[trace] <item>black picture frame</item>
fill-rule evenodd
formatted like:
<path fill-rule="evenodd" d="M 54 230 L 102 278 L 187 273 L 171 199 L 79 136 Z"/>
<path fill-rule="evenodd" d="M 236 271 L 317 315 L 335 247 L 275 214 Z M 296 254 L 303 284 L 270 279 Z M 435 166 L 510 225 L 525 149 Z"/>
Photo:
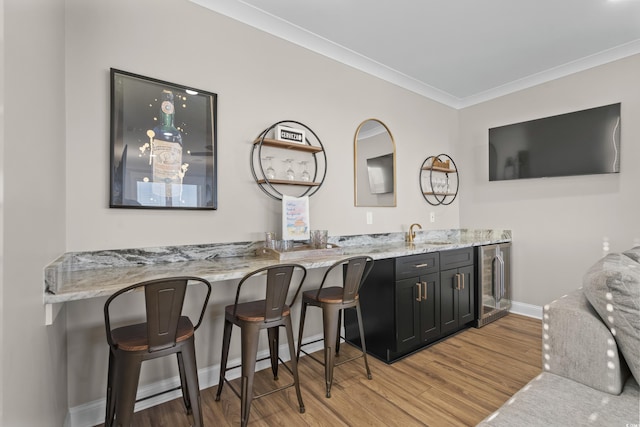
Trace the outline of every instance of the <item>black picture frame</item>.
<path fill-rule="evenodd" d="M 109 208 L 213 210 L 217 209 L 217 94 L 116 69 L 110 68 L 111 93 L 110 184 Z"/>

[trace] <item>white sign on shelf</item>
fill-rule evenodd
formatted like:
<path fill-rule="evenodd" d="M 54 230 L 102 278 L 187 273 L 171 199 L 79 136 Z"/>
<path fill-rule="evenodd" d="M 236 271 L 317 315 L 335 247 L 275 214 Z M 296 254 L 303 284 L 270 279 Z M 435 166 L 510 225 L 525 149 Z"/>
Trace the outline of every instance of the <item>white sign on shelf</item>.
<path fill-rule="evenodd" d="M 305 144 L 305 130 L 290 127 L 281 125 L 277 125 L 276 130 L 276 139 L 281 141 L 292 142 L 301 144 Z"/>

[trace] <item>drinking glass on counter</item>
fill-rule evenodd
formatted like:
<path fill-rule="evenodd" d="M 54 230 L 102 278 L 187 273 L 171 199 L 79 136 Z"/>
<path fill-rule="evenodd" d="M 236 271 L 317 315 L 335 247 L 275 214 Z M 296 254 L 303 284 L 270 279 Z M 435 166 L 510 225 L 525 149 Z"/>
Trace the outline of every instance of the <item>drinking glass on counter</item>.
<path fill-rule="evenodd" d="M 279 240 L 278 243 L 278 250 L 281 252 L 287 252 L 293 250 L 294 245 L 294 241 L 292 240 Z"/>
<path fill-rule="evenodd" d="M 271 249 L 276 249 L 276 233 L 274 232 L 266 232 L 265 235 L 265 240 L 264 247 Z"/>
<path fill-rule="evenodd" d="M 312 240 L 311 238 L 312 246 L 316 249 L 326 249 L 328 241 L 328 230 L 312 230 L 311 233 Z"/>

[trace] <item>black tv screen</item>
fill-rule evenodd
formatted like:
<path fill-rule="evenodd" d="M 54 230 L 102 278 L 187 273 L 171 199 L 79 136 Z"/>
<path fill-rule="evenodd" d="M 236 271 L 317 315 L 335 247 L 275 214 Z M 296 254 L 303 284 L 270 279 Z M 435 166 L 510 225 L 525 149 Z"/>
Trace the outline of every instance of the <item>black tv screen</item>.
<path fill-rule="evenodd" d="M 620 117 L 621 103 L 605 106 L 493 128 L 489 129 L 489 181 L 531 178 L 617 173 L 620 171 Z"/>

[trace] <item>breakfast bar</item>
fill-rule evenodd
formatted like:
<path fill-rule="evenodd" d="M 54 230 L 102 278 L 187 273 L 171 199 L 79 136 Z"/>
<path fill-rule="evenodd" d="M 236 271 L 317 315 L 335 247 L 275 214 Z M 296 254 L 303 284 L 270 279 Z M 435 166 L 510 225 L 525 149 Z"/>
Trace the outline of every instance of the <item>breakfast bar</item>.
<path fill-rule="evenodd" d="M 472 229 L 417 230 L 412 243 L 403 232 L 328 237 L 328 246 L 340 248 L 335 251 L 320 251 L 319 256 L 309 255 L 307 250 L 298 260 L 295 246 L 287 260 L 275 258 L 264 249 L 264 242 L 259 241 L 84 252 L 67 253 L 46 267 L 43 302 L 49 314 L 46 324 L 65 324 L 66 344 L 72 356 L 68 364 L 74 368 L 68 371 L 70 416 L 75 419 L 98 419 L 103 411 L 108 351 L 104 333 L 103 306 L 107 298 L 118 290 L 135 283 L 170 276 L 197 276 L 210 281 L 213 287 L 201 329 L 197 330 L 196 343 L 200 387 L 204 389 L 218 384 L 225 305 L 232 304 L 238 280 L 256 269 L 284 262 L 300 263 L 308 272 L 302 291 L 317 288 L 327 267 L 344 258 L 359 255 L 371 255 L 378 271 L 401 260 L 424 256 L 430 257 L 472 249 L 479 246 L 511 242 L 511 230 Z M 140 397 L 149 397 L 180 384 L 174 367 L 163 361 L 150 362 L 140 376 Z M 311 312 L 304 330 L 304 342 L 313 341 L 322 336 L 321 316 Z M 406 341 L 392 355 L 394 360 L 414 351 L 427 342 L 413 343 Z M 232 341 L 229 355 L 230 363 L 240 361 L 240 343 L 237 335 Z M 173 392 L 159 397 L 149 398 L 139 409 L 152 406 L 180 395 Z M 369 318 L 389 314 L 363 307 L 365 329 L 370 322 Z M 366 282 L 362 290 L 378 295 L 380 280 Z M 124 306 L 120 314 L 129 318 L 143 315 L 131 306 Z M 293 306 L 294 334 L 297 333 L 300 307 L 298 303 Z M 391 344 L 382 340 L 371 339 L 371 350 Z M 268 354 L 268 345 L 261 343 L 259 349 L 260 358 Z M 345 337 L 351 342 L 347 329 L 352 321 L 345 317 Z M 283 345 L 279 352 L 286 361 L 289 350 Z M 257 297 L 259 287 L 247 290 L 251 297 Z M 193 299 L 185 302 L 187 310 L 196 305 Z M 395 289 L 398 283 L 390 281 L 386 288 Z M 310 345 L 311 352 L 321 349 Z M 373 356 L 381 358 L 378 354 L 368 352 Z M 404 318 L 410 311 L 403 310 Z M 258 369 L 267 367 L 259 364 Z M 402 331 L 407 328 L 400 324 Z"/>
<path fill-rule="evenodd" d="M 277 263 L 277 259 L 261 255 L 263 244 L 259 242 L 219 243 L 204 245 L 172 246 L 157 248 L 133 249 L 67 253 L 45 268 L 44 305 L 108 296 L 120 289 L 135 283 L 176 274 L 202 277 L 213 283 L 240 278 L 250 271 Z M 329 243 L 340 248 L 340 252 L 329 256 L 303 258 L 294 261 L 309 269 L 325 268 L 341 258 L 358 255 L 369 255 L 375 260 L 511 241 L 511 230 L 477 229 L 453 229 L 418 231 L 412 244 L 405 241 L 405 233 L 392 233 L 329 237 Z"/>

